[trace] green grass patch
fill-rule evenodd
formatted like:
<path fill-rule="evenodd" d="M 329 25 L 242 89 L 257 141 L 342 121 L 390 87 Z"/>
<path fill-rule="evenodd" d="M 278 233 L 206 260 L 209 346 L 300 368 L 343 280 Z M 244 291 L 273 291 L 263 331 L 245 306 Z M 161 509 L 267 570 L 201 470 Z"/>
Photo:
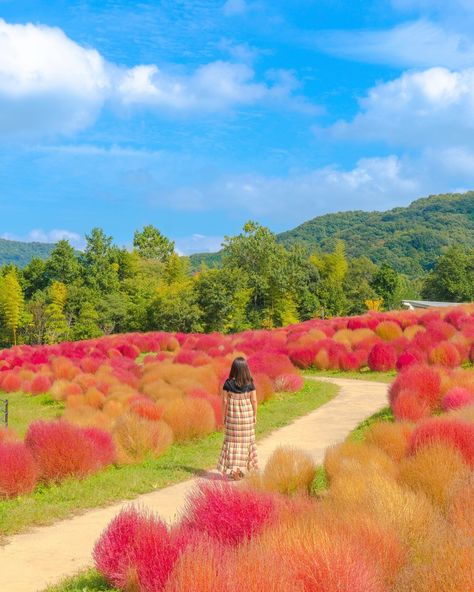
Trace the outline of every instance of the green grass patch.
<path fill-rule="evenodd" d="M 141 494 L 185 480 L 215 466 L 223 440 L 223 433 L 217 432 L 198 440 L 173 445 L 161 457 L 148 460 L 141 464 L 119 467 L 110 467 L 83 480 L 72 479 L 66 480 L 56 485 L 40 486 L 31 494 L 0 502 L 0 535 L 7 535 L 20 532 L 34 525 L 47 524 L 87 509 L 104 506 L 118 500 L 132 499 Z M 337 392 L 337 386 L 307 380 L 302 390 L 294 394 L 280 393 L 259 408 L 256 434 L 258 439 L 304 415 L 329 401 Z"/>
<path fill-rule="evenodd" d="M 46 592 L 116 592 L 116 589 L 110 587 L 110 585 L 94 570 L 89 570 L 77 576 L 69 578 L 57 586 L 49 587 Z"/>
<path fill-rule="evenodd" d="M 51 420 L 60 416 L 64 409 L 63 403 L 54 401 L 48 393 L 34 396 L 22 392 L 8 393 L 0 392 L 0 398 L 9 400 L 9 426 L 16 431 L 22 436 L 25 434 L 29 424 L 36 419 Z"/>
<path fill-rule="evenodd" d="M 375 372 L 371 371 L 367 368 L 357 371 L 351 371 L 331 370 L 323 371 L 313 369 L 304 371 L 303 375 L 307 377 L 309 376 L 314 377 L 326 377 L 350 379 L 365 380 L 378 382 L 391 383 L 397 375 L 397 371 L 381 372 Z"/>
<path fill-rule="evenodd" d="M 385 407 L 364 420 L 351 432 L 347 439 L 354 442 L 363 441 L 365 438 L 366 433 L 374 423 L 383 422 L 394 422 L 394 417 L 390 408 L 391 407 Z"/>

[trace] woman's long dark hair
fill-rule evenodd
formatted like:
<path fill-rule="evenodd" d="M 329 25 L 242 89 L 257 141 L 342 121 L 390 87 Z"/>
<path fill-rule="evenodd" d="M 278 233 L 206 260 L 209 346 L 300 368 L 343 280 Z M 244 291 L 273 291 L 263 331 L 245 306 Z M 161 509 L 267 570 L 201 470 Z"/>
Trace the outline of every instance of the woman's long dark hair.
<path fill-rule="evenodd" d="M 231 367 L 229 375 L 229 379 L 233 379 L 236 385 L 241 388 L 247 386 L 245 385 L 253 384 L 253 380 L 246 360 L 242 357 L 238 357 L 234 359 Z"/>

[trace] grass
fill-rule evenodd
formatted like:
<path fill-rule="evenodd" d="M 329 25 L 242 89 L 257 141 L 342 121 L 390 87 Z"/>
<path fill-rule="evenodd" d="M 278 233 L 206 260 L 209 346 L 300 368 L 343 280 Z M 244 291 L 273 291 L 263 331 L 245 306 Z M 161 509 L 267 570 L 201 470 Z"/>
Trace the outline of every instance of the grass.
<path fill-rule="evenodd" d="M 161 457 L 148 460 L 141 464 L 119 467 L 110 467 L 81 481 L 74 479 L 66 480 L 56 485 L 40 486 L 31 494 L 7 500 L 0 501 L 0 535 L 7 535 L 21 532 L 34 525 L 43 525 L 68 517 L 77 512 L 106 505 L 118 500 L 131 499 L 141 494 L 185 480 L 214 466 L 217 461 L 223 438 L 222 433 L 216 432 L 207 437 L 189 442 L 172 445 Z M 337 392 L 337 386 L 307 381 L 302 390 L 294 394 L 281 393 L 260 407 L 259 411 L 256 434 L 258 439 L 317 408 L 331 399 Z"/>
<path fill-rule="evenodd" d="M 357 442 L 359 441 L 363 441 L 368 430 L 374 423 L 381 422 L 394 422 L 394 417 L 390 408 L 391 407 L 386 407 L 381 410 L 375 413 L 361 422 L 351 433 L 348 437 L 348 440 Z"/>
<path fill-rule="evenodd" d="M 327 370 L 326 371 L 311 369 L 303 372 L 303 376 L 320 377 L 326 377 L 350 379 L 365 380 L 378 382 L 391 383 L 395 378 L 397 374 L 396 370 L 385 372 L 377 372 L 371 371 L 367 368 L 357 371 Z"/>
<path fill-rule="evenodd" d="M 89 570 L 79 575 L 68 578 L 57 586 L 48 587 L 47 592 L 115 592 L 116 589 L 110 587 L 110 585 L 94 570 Z"/>
<path fill-rule="evenodd" d="M 64 404 L 52 400 L 50 394 L 43 394 L 34 396 L 26 394 L 22 392 L 8 393 L 0 392 L 0 398 L 8 399 L 9 405 L 9 426 L 23 436 L 31 422 L 38 419 L 51 420 L 60 416 L 64 408 Z"/>

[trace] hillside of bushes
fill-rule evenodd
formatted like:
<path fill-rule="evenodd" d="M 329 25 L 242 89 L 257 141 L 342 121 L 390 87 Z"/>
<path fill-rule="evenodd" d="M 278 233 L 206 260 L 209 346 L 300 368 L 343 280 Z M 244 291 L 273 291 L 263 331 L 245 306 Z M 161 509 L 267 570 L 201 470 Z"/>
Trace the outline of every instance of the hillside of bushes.
<path fill-rule="evenodd" d="M 474 249 L 474 191 L 461 194 L 447 194 L 431 196 L 417 200 L 407 207 L 400 207 L 384 212 L 347 211 L 315 217 L 293 229 L 278 235 L 278 241 L 286 246 L 297 244 L 306 246 L 311 249 L 320 249 L 326 252 L 333 249 L 338 239 L 345 242 L 348 256 L 352 258 L 366 257 L 378 266 L 387 261 L 399 272 L 417 278 L 432 267 L 436 259 L 446 248 L 454 244 L 461 244 Z M 203 262 L 213 267 L 219 263 L 219 257 L 214 254 L 197 254 L 190 257 L 196 269 Z"/>

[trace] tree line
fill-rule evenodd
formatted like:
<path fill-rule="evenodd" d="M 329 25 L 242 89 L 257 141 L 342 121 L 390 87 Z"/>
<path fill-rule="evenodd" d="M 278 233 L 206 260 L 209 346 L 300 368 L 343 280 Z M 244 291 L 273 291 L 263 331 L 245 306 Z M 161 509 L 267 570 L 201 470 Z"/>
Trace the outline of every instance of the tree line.
<path fill-rule="evenodd" d="M 269 229 L 254 222 L 247 222 L 239 235 L 225 238 L 221 265 L 217 268 L 202 266 L 198 272 L 192 272 L 189 259 L 176 253 L 174 244 L 150 224 L 134 234 L 133 250 L 117 247 L 101 228 L 94 228 L 86 238 L 86 248 L 78 254 L 66 239 L 59 241 L 48 259 L 33 258 L 22 270 L 11 264 L 0 267 L 0 344 L 7 345 L 14 343 L 53 343 L 58 341 L 86 339 L 114 333 L 156 330 L 194 332 L 233 332 L 253 328 L 273 328 L 317 317 L 360 314 L 372 307 L 390 309 L 399 306 L 402 298 L 417 298 L 421 293 L 465 300 L 474 297 L 464 285 L 469 282 L 460 270 L 455 270 L 462 286 L 453 286 L 452 254 L 444 256 L 424 284 L 396 272 L 388 262 L 378 266 L 365 257 L 347 258 L 343 241 L 337 242 L 332 252 L 315 251 L 297 243 L 285 249 Z M 461 268 L 472 255 L 458 264 Z"/>

